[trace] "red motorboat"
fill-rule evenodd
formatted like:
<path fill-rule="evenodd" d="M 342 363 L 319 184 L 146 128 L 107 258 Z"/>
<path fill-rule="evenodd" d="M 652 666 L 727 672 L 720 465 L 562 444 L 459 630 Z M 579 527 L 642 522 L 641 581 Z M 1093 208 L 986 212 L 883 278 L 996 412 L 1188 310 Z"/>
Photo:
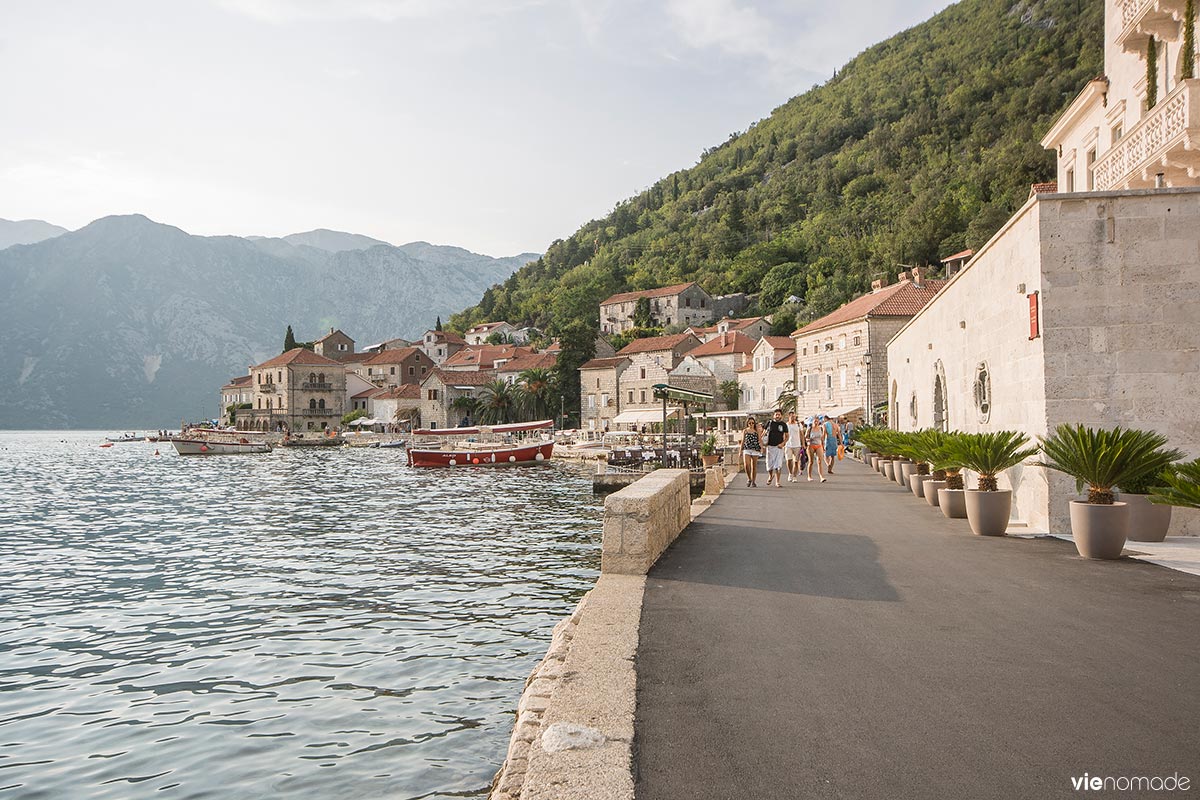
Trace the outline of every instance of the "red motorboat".
<path fill-rule="evenodd" d="M 413 433 L 414 441 L 407 450 L 409 466 L 426 467 L 512 466 L 545 463 L 552 457 L 554 441 L 544 434 L 536 440 L 530 440 L 530 434 L 553 428 L 552 419 L 535 422 L 488 426 L 417 430 Z M 441 447 L 424 446 L 415 443 L 417 438 L 440 439 Z"/>

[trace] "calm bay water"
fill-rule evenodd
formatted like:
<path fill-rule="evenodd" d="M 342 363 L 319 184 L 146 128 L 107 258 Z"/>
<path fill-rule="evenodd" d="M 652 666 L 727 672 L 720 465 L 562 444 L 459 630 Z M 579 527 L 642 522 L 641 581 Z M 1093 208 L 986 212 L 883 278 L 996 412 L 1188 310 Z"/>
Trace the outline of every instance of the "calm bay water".
<path fill-rule="evenodd" d="M 545 650 L 553 626 L 591 585 L 599 566 L 600 509 L 586 473 L 569 465 L 450 472 L 409 469 L 402 450 L 281 450 L 265 455 L 184 458 L 148 442 L 101 448 L 102 434 L 0 432 L 0 798 L 431 798 L 483 796 L 503 758 L 523 681 Z"/>

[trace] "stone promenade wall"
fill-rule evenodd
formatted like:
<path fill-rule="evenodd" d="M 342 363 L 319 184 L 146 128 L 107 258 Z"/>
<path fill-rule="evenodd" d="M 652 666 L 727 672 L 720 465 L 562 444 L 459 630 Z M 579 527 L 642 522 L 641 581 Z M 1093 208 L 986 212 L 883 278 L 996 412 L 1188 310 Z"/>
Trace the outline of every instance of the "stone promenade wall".
<path fill-rule="evenodd" d="M 690 481 L 688 470 L 661 469 L 651 473 L 635 483 L 607 497 L 605 501 L 602 548 L 602 574 L 645 575 L 658 558 L 691 521 Z"/>

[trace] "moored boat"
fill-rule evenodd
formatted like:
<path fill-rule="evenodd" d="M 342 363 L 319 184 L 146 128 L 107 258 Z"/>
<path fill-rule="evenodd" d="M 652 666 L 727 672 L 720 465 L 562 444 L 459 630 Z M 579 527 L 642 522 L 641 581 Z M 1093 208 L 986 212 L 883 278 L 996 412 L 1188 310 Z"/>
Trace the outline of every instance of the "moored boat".
<path fill-rule="evenodd" d="M 106 437 L 106 441 L 110 443 L 140 442 L 147 441 L 147 436 L 139 436 L 131 432 L 118 437 Z"/>
<path fill-rule="evenodd" d="M 549 429 L 554 425 L 552 419 L 535 422 L 488 426 L 419 430 L 413 433 L 414 437 L 441 439 L 441 447 L 410 445 L 408 451 L 409 466 L 424 467 L 515 466 L 549 462 L 553 453 L 554 441 L 544 435 L 536 441 L 521 440 L 532 433 Z"/>
<path fill-rule="evenodd" d="M 243 436 L 239 437 L 197 436 L 181 435 L 170 439 L 172 444 L 180 455 L 209 455 L 271 452 L 271 445 L 263 440 L 252 440 Z"/>

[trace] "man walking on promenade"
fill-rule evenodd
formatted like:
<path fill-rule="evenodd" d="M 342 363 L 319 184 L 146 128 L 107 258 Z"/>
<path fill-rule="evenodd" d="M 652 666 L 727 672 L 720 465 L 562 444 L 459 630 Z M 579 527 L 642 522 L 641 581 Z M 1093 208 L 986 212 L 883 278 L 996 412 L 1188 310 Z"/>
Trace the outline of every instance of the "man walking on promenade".
<path fill-rule="evenodd" d="M 766 444 L 768 479 L 767 485 L 770 486 L 773 477 L 775 486 L 781 488 L 781 476 L 785 462 L 785 450 L 789 435 L 788 425 L 783 421 L 783 412 L 777 408 L 773 413 L 773 417 L 766 427 Z"/>

